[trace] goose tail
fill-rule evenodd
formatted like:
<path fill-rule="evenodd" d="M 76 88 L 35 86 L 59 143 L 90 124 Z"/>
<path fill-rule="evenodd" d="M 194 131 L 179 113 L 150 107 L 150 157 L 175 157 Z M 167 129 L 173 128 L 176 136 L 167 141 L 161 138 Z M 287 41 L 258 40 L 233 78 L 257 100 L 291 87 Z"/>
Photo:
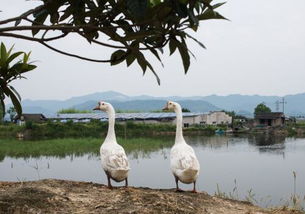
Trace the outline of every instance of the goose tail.
<path fill-rule="evenodd" d="M 189 168 L 184 171 L 185 176 L 190 177 L 196 177 L 198 174 L 199 170 L 197 169 Z"/>
<path fill-rule="evenodd" d="M 122 181 L 128 177 L 128 173 L 130 169 L 131 168 L 121 168 L 114 170 L 112 173 L 113 180 L 114 179 L 117 181 Z"/>

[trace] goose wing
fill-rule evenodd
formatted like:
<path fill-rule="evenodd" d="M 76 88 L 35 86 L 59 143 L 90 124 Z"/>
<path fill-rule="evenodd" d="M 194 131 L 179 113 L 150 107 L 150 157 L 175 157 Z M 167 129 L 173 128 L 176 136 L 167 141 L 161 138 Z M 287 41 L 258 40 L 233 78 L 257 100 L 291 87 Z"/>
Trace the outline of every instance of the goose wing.
<path fill-rule="evenodd" d="M 101 150 L 102 164 L 104 169 L 111 170 L 123 169 L 128 170 L 129 168 L 129 164 L 128 159 L 123 148 L 119 145 L 117 144 L 115 147 L 110 150 L 108 149 L 103 149 Z"/>
<path fill-rule="evenodd" d="M 188 169 L 199 170 L 200 167 L 199 164 L 198 160 L 193 150 L 190 146 L 187 145 L 187 146 L 183 148 L 181 147 L 173 147 L 172 151 L 171 152 L 171 166 L 172 170 L 183 170 L 181 171 Z"/>

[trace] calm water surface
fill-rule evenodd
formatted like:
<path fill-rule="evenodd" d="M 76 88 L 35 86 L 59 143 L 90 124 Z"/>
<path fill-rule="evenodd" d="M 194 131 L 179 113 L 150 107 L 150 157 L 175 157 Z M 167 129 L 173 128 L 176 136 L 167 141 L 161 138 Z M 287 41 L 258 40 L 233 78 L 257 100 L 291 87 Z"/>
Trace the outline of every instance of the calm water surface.
<path fill-rule="evenodd" d="M 249 195 L 258 204 L 262 206 L 267 206 L 282 205 L 288 202 L 294 192 L 294 181 L 293 172 L 296 172 L 296 194 L 302 198 L 301 203 L 305 206 L 305 139 L 286 138 L 267 136 L 245 137 L 217 136 L 208 137 L 199 136 L 195 137 L 187 137 L 186 139 L 193 147 L 201 165 L 201 169 L 200 176 L 198 180 L 198 190 L 207 192 L 211 194 L 221 191 L 243 200 Z M 104 173 L 101 169 L 100 159 L 97 153 L 89 153 L 81 155 L 70 155 L 62 157 L 43 156 L 38 158 L 29 157 L 23 158 L 14 158 L 6 155 L 3 160 L 0 160 L 0 181 L 25 181 L 49 178 L 66 179 L 84 181 L 88 181 L 107 184 L 106 177 Z M 140 151 L 134 152 L 132 151 L 128 154 L 131 166 L 129 181 L 130 186 L 141 186 L 155 188 L 175 188 L 175 183 L 169 167 L 169 156 L 170 148 L 165 147 L 153 152 L 145 153 Z M 193 185 L 180 185 L 185 189 L 191 189 Z"/>

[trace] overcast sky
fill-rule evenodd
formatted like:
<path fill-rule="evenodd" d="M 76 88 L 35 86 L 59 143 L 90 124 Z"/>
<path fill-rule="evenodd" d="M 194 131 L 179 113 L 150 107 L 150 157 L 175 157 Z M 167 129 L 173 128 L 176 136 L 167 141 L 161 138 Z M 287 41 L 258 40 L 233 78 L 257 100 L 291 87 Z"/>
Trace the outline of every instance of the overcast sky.
<path fill-rule="evenodd" d="M 288 1 L 284 0 L 230 0 L 218 10 L 231 21 L 208 21 L 201 23 L 200 30 L 193 35 L 207 46 L 206 51 L 190 41 L 190 47 L 197 59 L 192 59 L 189 73 L 185 76 L 182 63 L 178 54 L 169 57 L 167 51 L 163 58 L 165 67 L 160 66 L 156 60 L 153 64 L 161 79 L 161 86 L 158 85 L 154 77 L 148 70 L 144 77 L 140 68 L 136 63 L 127 69 L 125 62 L 118 66 L 113 66 L 83 61 L 58 54 L 36 43 L 9 38 L 0 37 L 3 42 L 8 46 L 15 44 L 15 50 L 32 51 L 32 60 L 36 60 L 37 69 L 28 73 L 27 80 L 18 80 L 13 84 L 24 99 L 65 99 L 86 94 L 111 90 L 117 91 L 129 95 L 139 95 L 143 94 L 159 96 L 167 96 L 176 95 L 187 96 L 200 95 L 204 96 L 214 94 L 220 95 L 237 94 L 283 95 L 301 93 L 305 92 L 305 0 Z M 111 52 L 108 50 L 87 45 L 86 41 L 75 37 L 70 37 L 66 40 L 50 43 L 58 48 L 84 54 L 89 57 L 108 59 Z M 0 20 L 20 14 L 38 3 L 37 1 L 11 0 L 2 0 L 0 10 Z"/>

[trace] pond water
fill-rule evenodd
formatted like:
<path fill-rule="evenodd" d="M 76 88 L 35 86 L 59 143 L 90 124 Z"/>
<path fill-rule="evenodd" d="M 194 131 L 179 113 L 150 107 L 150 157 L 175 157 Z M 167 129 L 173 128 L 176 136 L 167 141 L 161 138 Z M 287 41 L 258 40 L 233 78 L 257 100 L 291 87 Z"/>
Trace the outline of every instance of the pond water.
<path fill-rule="evenodd" d="M 225 194 L 235 198 L 242 199 L 248 198 L 261 206 L 267 207 L 287 204 L 294 193 L 300 197 L 300 204 L 305 208 L 305 138 L 287 138 L 261 135 L 248 137 L 220 136 L 204 137 L 206 136 L 186 137 L 187 141 L 194 149 L 201 165 L 201 170 L 197 185 L 199 191 L 205 191 L 211 194 Z M 18 156 L 2 153 L 0 160 L 0 181 L 25 181 L 49 178 L 96 182 L 106 184 L 106 177 L 101 167 L 98 151 L 91 152 L 70 154 L 65 156 L 40 156 L 34 155 Z M 170 143 L 153 150 L 144 150 L 128 151 L 131 168 L 128 185 L 155 188 L 175 188 L 175 183 L 169 167 Z M 180 185 L 184 189 L 192 190 L 192 185 Z M 113 182 L 114 185 L 124 185 L 124 183 L 118 183 Z M 295 182 L 293 172 L 297 173 Z M 2 147 L 0 142 L 0 156 Z"/>

